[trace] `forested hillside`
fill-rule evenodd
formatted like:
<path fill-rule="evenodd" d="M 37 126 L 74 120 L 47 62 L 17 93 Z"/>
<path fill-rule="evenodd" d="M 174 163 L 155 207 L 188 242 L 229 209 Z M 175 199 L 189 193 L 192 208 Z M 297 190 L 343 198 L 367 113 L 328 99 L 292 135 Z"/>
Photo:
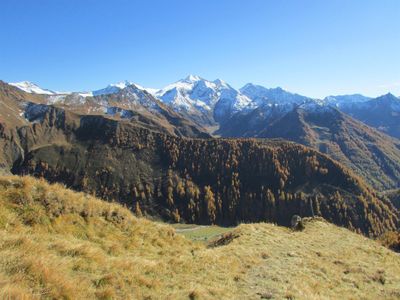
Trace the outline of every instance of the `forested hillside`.
<path fill-rule="evenodd" d="M 384 196 L 388 197 L 393 204 L 397 209 L 400 209 L 400 189 L 396 189 L 398 190 L 392 190 L 384 193 L 383 192 Z"/>
<path fill-rule="evenodd" d="M 10 138 L 13 144 L 20 145 L 23 152 L 11 167 L 15 174 L 31 174 L 56 182 L 62 182 L 75 189 L 89 192 L 108 200 L 116 200 L 127 205 L 139 214 L 158 215 L 169 220 L 208 224 L 213 223 L 230 225 L 249 221 L 270 221 L 287 225 L 293 213 L 308 216 L 313 212 L 337 224 L 356 229 L 368 235 L 378 235 L 387 229 L 395 229 L 398 225 L 398 212 L 393 209 L 389 201 L 379 200 L 371 189 L 350 171 L 327 157 L 303 146 L 282 142 L 263 143 L 254 140 L 198 139 L 179 138 L 142 128 L 128 122 L 121 122 L 100 116 L 81 116 L 55 107 L 45 111 L 39 122 L 18 129 L 18 135 Z"/>

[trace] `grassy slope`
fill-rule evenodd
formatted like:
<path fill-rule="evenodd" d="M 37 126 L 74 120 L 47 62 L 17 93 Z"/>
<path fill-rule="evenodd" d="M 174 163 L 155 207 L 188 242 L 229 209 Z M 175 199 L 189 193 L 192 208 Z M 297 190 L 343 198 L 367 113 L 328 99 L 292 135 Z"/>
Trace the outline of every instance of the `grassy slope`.
<path fill-rule="evenodd" d="M 333 226 L 325 222 L 317 221 L 310 221 L 303 232 L 293 232 L 287 229 L 266 224 L 260 225 L 248 225 L 242 228 L 242 237 L 228 247 L 236 248 L 236 252 L 252 244 L 252 251 L 265 251 L 265 260 L 256 266 L 251 268 L 243 285 L 253 287 L 248 294 L 251 298 L 255 295 L 273 295 L 278 298 L 299 299 L 400 299 L 400 256 L 364 237 L 351 233 L 346 229 Z"/>
<path fill-rule="evenodd" d="M 209 248 L 199 243 L 194 243 L 175 233 L 174 228 L 131 216 L 129 211 L 116 204 L 109 204 L 89 196 L 64 189 L 61 185 L 53 185 L 28 177 L 0 177 L 0 298 L 54 298 L 107 299 L 111 298 L 132 299 L 142 298 L 165 299 L 219 299 L 224 298 L 235 299 L 268 297 L 281 298 L 367 298 L 371 299 L 400 297 L 400 257 L 373 241 L 322 221 L 308 222 L 304 232 L 293 232 L 286 228 L 265 224 L 254 224 L 242 225 L 232 231 L 235 239 L 225 246 Z"/>

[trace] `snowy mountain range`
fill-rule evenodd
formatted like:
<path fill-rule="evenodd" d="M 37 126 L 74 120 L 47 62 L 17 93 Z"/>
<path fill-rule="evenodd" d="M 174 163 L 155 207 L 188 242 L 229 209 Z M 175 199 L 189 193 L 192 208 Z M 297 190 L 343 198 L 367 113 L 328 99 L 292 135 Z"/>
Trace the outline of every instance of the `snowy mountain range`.
<path fill-rule="evenodd" d="M 314 99 L 307 97 L 297 94 L 289 92 L 279 87 L 275 88 L 266 88 L 260 85 L 256 85 L 249 83 L 240 89 L 240 92 L 248 97 L 257 103 L 257 106 L 266 103 L 274 104 L 272 103 L 291 104 L 301 104 Z"/>
<path fill-rule="evenodd" d="M 209 81 L 198 76 L 189 75 L 189 76 L 170 85 L 156 92 L 155 95 L 165 103 L 179 110 L 184 110 L 188 111 L 195 110 L 199 110 L 212 111 L 219 103 L 217 115 L 223 115 L 227 109 L 231 113 L 239 111 L 245 108 L 252 103 L 252 100 L 245 96 L 222 80 Z"/>
<path fill-rule="evenodd" d="M 133 109 L 140 110 L 142 106 L 147 110 L 156 110 L 158 106 L 155 101 L 160 101 L 181 115 L 199 125 L 205 127 L 217 125 L 223 128 L 230 122 L 242 122 L 246 120 L 257 128 L 257 122 L 268 123 L 279 118 L 296 107 L 306 110 L 320 110 L 324 107 L 334 107 L 368 124 L 382 128 L 387 132 L 394 132 L 394 136 L 400 136 L 399 129 L 387 129 L 394 126 L 385 124 L 375 118 L 384 117 L 396 123 L 400 114 L 400 99 L 390 94 L 374 99 L 359 94 L 349 95 L 329 96 L 323 99 L 316 99 L 289 92 L 279 87 L 275 88 L 268 88 L 250 83 L 239 89 L 235 89 L 223 80 L 218 79 L 211 81 L 194 75 L 190 75 L 185 78 L 168 85 L 161 89 L 147 88 L 130 81 L 124 81 L 109 85 L 104 88 L 88 92 L 57 92 L 42 88 L 35 84 L 27 81 L 10 84 L 26 92 L 45 95 L 48 99 L 49 104 L 56 104 L 86 106 L 90 103 L 92 113 L 97 109 L 114 111 L 113 107 L 117 106 L 124 109 Z M 374 120 L 370 120 L 370 115 L 375 115 Z M 375 110 L 375 114 L 368 114 L 371 110 Z"/>
<path fill-rule="evenodd" d="M 31 93 L 47 95 L 66 95 L 77 94 L 83 97 L 91 97 L 105 95 L 115 94 L 128 87 L 134 85 L 140 90 L 145 91 L 154 96 L 166 104 L 179 111 L 211 111 L 217 108 L 221 110 L 226 109 L 230 110 L 234 113 L 239 111 L 253 109 L 262 105 L 269 104 L 295 104 L 299 105 L 306 102 L 315 101 L 321 103 L 338 107 L 356 103 L 363 103 L 373 99 L 359 94 L 347 95 L 329 96 L 323 99 L 316 99 L 289 92 L 279 87 L 275 88 L 268 88 L 250 83 L 237 90 L 224 81 L 219 79 L 212 81 L 207 80 L 195 75 L 190 75 L 185 78 L 168 85 L 162 89 L 146 88 L 136 83 L 127 80 L 112 84 L 102 89 L 86 92 L 58 92 L 42 88 L 32 82 L 24 81 L 10 84 L 26 92 Z"/>

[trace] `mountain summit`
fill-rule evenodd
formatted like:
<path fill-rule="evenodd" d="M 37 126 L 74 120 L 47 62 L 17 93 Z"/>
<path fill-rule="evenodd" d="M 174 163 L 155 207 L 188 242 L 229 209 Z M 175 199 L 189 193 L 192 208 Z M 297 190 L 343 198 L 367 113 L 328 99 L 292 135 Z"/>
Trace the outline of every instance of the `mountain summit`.
<path fill-rule="evenodd" d="M 300 104 L 313 99 L 301 95 L 289 92 L 285 90 L 280 87 L 274 88 L 266 88 L 262 86 L 249 83 L 240 89 L 240 92 L 248 97 L 260 105 L 264 103 L 290 104 Z"/>
<path fill-rule="evenodd" d="M 14 86 L 28 93 L 41 94 L 50 95 L 54 95 L 57 93 L 55 92 L 47 89 L 43 89 L 41 88 L 37 85 L 31 82 L 27 81 L 21 81 L 23 82 L 9 83 L 9 84 Z"/>
<path fill-rule="evenodd" d="M 106 88 L 101 89 L 93 91 L 92 94 L 94 96 L 104 95 L 115 94 L 128 87 L 133 85 L 139 89 L 145 91 L 146 91 L 151 94 L 155 93 L 158 90 L 149 88 L 145 88 L 140 85 L 130 81 L 126 80 L 120 82 L 108 85 Z"/>
<path fill-rule="evenodd" d="M 184 113 L 190 117 L 196 119 L 200 122 L 204 121 L 209 124 L 213 124 L 217 121 L 230 117 L 232 114 L 245 108 L 252 102 L 249 98 L 243 95 L 225 82 L 219 79 L 212 81 L 207 80 L 195 75 L 190 75 L 183 79 L 178 81 L 158 91 L 155 95 L 165 103 Z"/>

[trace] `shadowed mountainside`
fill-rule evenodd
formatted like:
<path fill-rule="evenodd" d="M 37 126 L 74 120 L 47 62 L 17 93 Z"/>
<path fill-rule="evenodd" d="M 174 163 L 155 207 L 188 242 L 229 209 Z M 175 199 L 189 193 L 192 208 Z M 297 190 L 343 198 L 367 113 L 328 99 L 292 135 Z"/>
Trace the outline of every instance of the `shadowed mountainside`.
<path fill-rule="evenodd" d="M 390 199 L 390 200 L 397 209 L 400 209 L 400 189 L 396 189 L 398 190 L 393 190 L 385 192 L 384 195 Z"/>
<path fill-rule="evenodd" d="M 346 165 L 364 178 L 376 188 L 380 190 L 399 187 L 400 181 L 400 141 L 392 138 L 346 115 L 335 109 L 331 108 L 320 111 L 309 111 L 299 108 L 289 113 L 259 133 L 259 137 L 282 138 L 300 143 L 311 147 L 329 155 L 331 157 Z"/>
<path fill-rule="evenodd" d="M 387 134 L 396 138 L 400 138 L 400 99 L 392 94 L 389 93 L 362 103 L 350 103 L 340 106 L 340 110 L 365 123 Z"/>
<path fill-rule="evenodd" d="M 311 147 L 328 155 L 334 159 L 344 164 L 361 176 L 376 189 L 381 190 L 397 188 L 400 184 L 400 141 L 374 129 L 332 107 L 307 105 L 293 108 L 275 107 L 268 107 L 268 113 L 260 108 L 248 114 L 237 114 L 220 129 L 220 133 L 224 136 L 244 136 L 262 138 L 280 138 L 296 142 Z"/>

